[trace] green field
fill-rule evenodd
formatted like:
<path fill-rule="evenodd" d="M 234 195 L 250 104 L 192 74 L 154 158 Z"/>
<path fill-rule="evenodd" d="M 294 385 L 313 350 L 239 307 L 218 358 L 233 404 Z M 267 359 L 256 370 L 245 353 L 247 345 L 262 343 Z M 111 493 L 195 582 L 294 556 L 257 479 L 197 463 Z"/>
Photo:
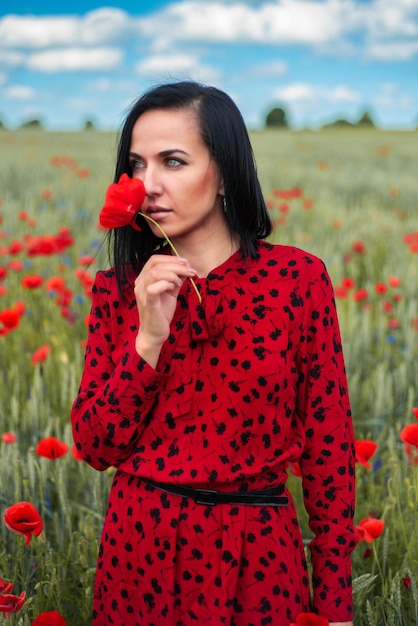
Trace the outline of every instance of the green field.
<path fill-rule="evenodd" d="M 5 619 L 5 624 L 28 626 L 40 612 L 58 610 L 70 626 L 88 626 L 97 547 L 112 471 L 100 474 L 74 458 L 70 452 L 54 460 L 38 456 L 36 445 L 42 439 L 53 435 L 71 446 L 69 414 L 81 374 L 91 280 L 96 270 L 106 265 L 106 242 L 97 222 L 107 186 L 112 180 L 117 134 L 88 131 L 80 133 L 54 133 L 39 131 L 0 131 L 0 435 L 15 433 L 15 443 L 0 442 L 0 509 L 24 500 L 34 503 L 44 522 L 44 532 L 26 547 L 24 539 L 0 524 L 0 578 L 14 583 L 13 595 L 26 591 L 26 601 L 21 610 Z M 406 424 L 418 425 L 413 409 L 418 407 L 418 182 L 417 170 L 418 132 L 388 132 L 355 130 L 317 132 L 263 131 L 251 133 L 260 178 L 275 226 L 272 241 L 295 245 L 323 257 L 335 286 L 357 439 L 371 439 L 379 445 L 368 469 L 357 463 L 357 522 L 370 516 L 385 520 L 384 533 L 372 543 L 360 542 L 353 556 L 356 625 L 418 625 L 418 434 L 407 455 L 399 434 Z M 73 238 L 52 254 L 29 254 L 36 238 L 55 242 L 63 226 Z M 15 329 L 5 328 L 1 314 L 23 301 L 24 310 Z M 306 542 L 310 536 L 302 506 L 299 479 L 291 473 L 289 481 L 299 508 Z M 39 346 L 49 346 L 47 359 L 33 365 L 31 358 Z M 23 287 L 21 278 L 40 275 L 43 284 L 36 288 Z M 57 277 L 65 282 L 65 293 L 50 289 Z M 86 256 L 94 255 L 88 267 Z"/>

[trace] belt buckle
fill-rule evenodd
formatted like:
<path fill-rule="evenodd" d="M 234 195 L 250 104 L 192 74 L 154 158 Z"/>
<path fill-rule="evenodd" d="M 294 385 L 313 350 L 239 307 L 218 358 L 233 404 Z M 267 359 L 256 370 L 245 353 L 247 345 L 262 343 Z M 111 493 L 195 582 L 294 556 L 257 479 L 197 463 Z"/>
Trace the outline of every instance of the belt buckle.
<path fill-rule="evenodd" d="M 203 505 L 212 506 L 216 505 L 216 497 L 218 494 L 218 492 L 214 490 L 197 489 L 194 498 L 195 503 Z"/>

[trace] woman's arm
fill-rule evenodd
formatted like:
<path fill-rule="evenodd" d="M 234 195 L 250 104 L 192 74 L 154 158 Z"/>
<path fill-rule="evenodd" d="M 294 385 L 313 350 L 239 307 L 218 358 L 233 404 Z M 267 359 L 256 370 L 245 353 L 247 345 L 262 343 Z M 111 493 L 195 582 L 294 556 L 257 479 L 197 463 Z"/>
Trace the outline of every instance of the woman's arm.
<path fill-rule="evenodd" d="M 355 467 L 354 436 L 341 341 L 331 281 L 323 265 L 316 259 L 308 270 L 309 278 L 300 292 L 304 299 L 305 318 L 298 358 L 299 384 L 297 411 L 304 425 L 305 435 L 305 445 L 300 461 L 305 506 L 309 516 L 309 525 L 315 536 L 310 544 L 312 567 L 312 581 L 315 610 L 329 620 L 345 620 L 350 624 L 353 615 L 351 566 L 350 555 L 357 542 L 353 521 L 355 497 L 354 474 Z"/>
<path fill-rule="evenodd" d="M 99 470 L 103 470 L 112 465 L 116 465 L 128 457 L 136 442 L 144 425 L 144 420 L 154 404 L 157 391 L 166 379 L 165 375 L 160 374 L 142 359 L 135 350 L 136 329 L 133 323 L 134 318 L 127 307 L 121 310 L 119 295 L 112 272 L 98 272 L 92 292 L 92 304 L 84 366 L 79 391 L 72 408 L 71 415 L 74 442 L 79 453 L 86 462 Z"/>

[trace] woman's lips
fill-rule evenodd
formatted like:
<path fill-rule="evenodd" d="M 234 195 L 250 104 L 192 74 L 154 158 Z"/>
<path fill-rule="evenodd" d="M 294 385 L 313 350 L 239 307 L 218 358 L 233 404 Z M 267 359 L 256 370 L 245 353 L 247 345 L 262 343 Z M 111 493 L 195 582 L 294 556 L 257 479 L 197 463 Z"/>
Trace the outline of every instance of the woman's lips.
<path fill-rule="evenodd" d="M 171 212 L 169 209 L 161 208 L 163 207 L 148 207 L 146 211 L 145 212 L 148 216 L 155 220 L 157 220 L 166 216 Z"/>

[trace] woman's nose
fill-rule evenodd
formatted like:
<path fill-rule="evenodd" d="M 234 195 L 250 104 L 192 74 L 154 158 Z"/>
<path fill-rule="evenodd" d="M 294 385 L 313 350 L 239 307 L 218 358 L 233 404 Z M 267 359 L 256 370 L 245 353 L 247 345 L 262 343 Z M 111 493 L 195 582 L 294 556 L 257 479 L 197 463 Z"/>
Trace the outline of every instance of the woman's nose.
<path fill-rule="evenodd" d="M 162 185 L 161 178 L 158 171 L 158 168 L 153 166 L 148 165 L 143 171 L 143 175 L 141 177 L 144 184 L 147 195 L 151 196 L 160 194 L 162 190 Z"/>

